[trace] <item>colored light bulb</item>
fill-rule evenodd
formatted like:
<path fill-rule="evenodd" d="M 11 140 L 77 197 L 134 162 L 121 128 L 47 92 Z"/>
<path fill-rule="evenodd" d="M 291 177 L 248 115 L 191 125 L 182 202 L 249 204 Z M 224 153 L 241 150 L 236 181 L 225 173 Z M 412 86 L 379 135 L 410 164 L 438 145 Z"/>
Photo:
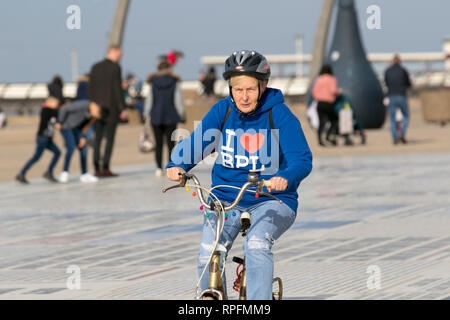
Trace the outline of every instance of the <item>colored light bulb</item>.
<path fill-rule="evenodd" d="M 186 190 L 188 192 L 190 190 L 189 187 L 186 187 L 185 191 Z"/>
<path fill-rule="evenodd" d="M 204 206 L 202 204 L 200 207 L 200 210 L 203 210 Z"/>
<path fill-rule="evenodd" d="M 196 193 L 195 190 L 192 194 L 192 196 L 194 196 L 195 198 L 196 194 Z"/>
<path fill-rule="evenodd" d="M 255 193 L 255 198 L 259 198 L 259 194 L 257 193 Z"/>

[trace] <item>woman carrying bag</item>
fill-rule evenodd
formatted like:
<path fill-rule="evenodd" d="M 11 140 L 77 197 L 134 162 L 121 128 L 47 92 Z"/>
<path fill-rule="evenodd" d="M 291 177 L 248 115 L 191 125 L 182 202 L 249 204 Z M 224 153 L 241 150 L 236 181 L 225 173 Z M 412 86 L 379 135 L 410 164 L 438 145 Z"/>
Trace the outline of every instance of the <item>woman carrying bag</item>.
<path fill-rule="evenodd" d="M 181 80 L 179 76 L 173 72 L 169 63 L 165 61 L 158 63 L 158 71 L 147 78 L 149 86 L 149 90 L 145 105 L 145 109 L 144 113 L 147 121 L 151 124 L 155 139 L 155 157 L 157 168 L 154 174 L 158 177 L 163 176 L 162 163 L 162 152 L 164 138 L 168 146 L 169 158 L 175 143 L 172 139 L 172 134 L 175 130 L 178 123 L 185 121 L 183 98 L 181 88 Z"/>

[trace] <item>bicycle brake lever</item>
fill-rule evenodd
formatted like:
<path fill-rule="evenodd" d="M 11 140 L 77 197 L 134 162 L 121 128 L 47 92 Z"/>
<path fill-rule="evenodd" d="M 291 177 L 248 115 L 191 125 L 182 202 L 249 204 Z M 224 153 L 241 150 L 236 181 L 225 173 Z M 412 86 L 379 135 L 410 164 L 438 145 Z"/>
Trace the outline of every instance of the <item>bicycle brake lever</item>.
<path fill-rule="evenodd" d="M 164 193 L 172 189 L 180 187 L 181 187 L 185 186 L 180 184 L 182 183 L 175 185 L 174 185 L 170 187 L 163 189 L 162 192 Z"/>
<path fill-rule="evenodd" d="M 270 197 L 276 200 L 280 203 L 283 203 L 282 200 L 281 200 L 274 196 L 270 194 L 263 191 L 262 192 L 258 192 L 259 195 L 262 195 Z"/>
<path fill-rule="evenodd" d="M 191 175 L 184 173 L 179 173 L 179 177 L 180 175 L 182 179 L 179 184 L 171 186 L 171 187 L 166 188 L 162 190 L 163 193 L 167 192 L 169 190 L 180 187 L 184 187 L 187 181 L 187 180 L 191 178 Z"/>

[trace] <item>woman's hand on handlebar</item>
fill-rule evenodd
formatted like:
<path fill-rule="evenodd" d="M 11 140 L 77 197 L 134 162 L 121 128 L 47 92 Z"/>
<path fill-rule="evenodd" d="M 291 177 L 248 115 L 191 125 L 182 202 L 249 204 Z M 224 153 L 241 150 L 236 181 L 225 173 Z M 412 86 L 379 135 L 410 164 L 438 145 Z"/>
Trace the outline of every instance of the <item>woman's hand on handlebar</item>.
<path fill-rule="evenodd" d="M 288 181 L 285 179 L 281 177 L 272 177 L 269 181 L 270 186 L 267 186 L 267 189 L 269 193 L 273 190 L 274 191 L 283 191 L 287 188 L 288 184 Z"/>
<path fill-rule="evenodd" d="M 181 182 L 182 177 L 178 174 L 181 173 L 185 173 L 185 170 L 180 167 L 171 167 L 166 170 L 166 175 L 169 180 L 174 181 Z"/>

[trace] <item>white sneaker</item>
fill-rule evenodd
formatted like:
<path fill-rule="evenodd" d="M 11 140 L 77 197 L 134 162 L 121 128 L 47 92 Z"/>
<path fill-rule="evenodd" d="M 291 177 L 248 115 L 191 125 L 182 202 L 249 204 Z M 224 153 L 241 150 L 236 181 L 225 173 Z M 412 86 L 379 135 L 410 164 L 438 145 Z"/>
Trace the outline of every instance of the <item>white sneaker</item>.
<path fill-rule="evenodd" d="M 64 171 L 59 175 L 58 180 L 60 183 L 67 183 L 69 179 L 69 173 L 66 171 Z"/>
<path fill-rule="evenodd" d="M 98 181 L 98 178 L 88 173 L 87 173 L 80 175 L 80 181 L 83 183 L 93 183 Z"/>
<path fill-rule="evenodd" d="M 161 177 L 163 176 L 163 172 L 162 169 L 158 169 L 160 168 L 156 169 L 155 174 L 156 177 Z"/>

